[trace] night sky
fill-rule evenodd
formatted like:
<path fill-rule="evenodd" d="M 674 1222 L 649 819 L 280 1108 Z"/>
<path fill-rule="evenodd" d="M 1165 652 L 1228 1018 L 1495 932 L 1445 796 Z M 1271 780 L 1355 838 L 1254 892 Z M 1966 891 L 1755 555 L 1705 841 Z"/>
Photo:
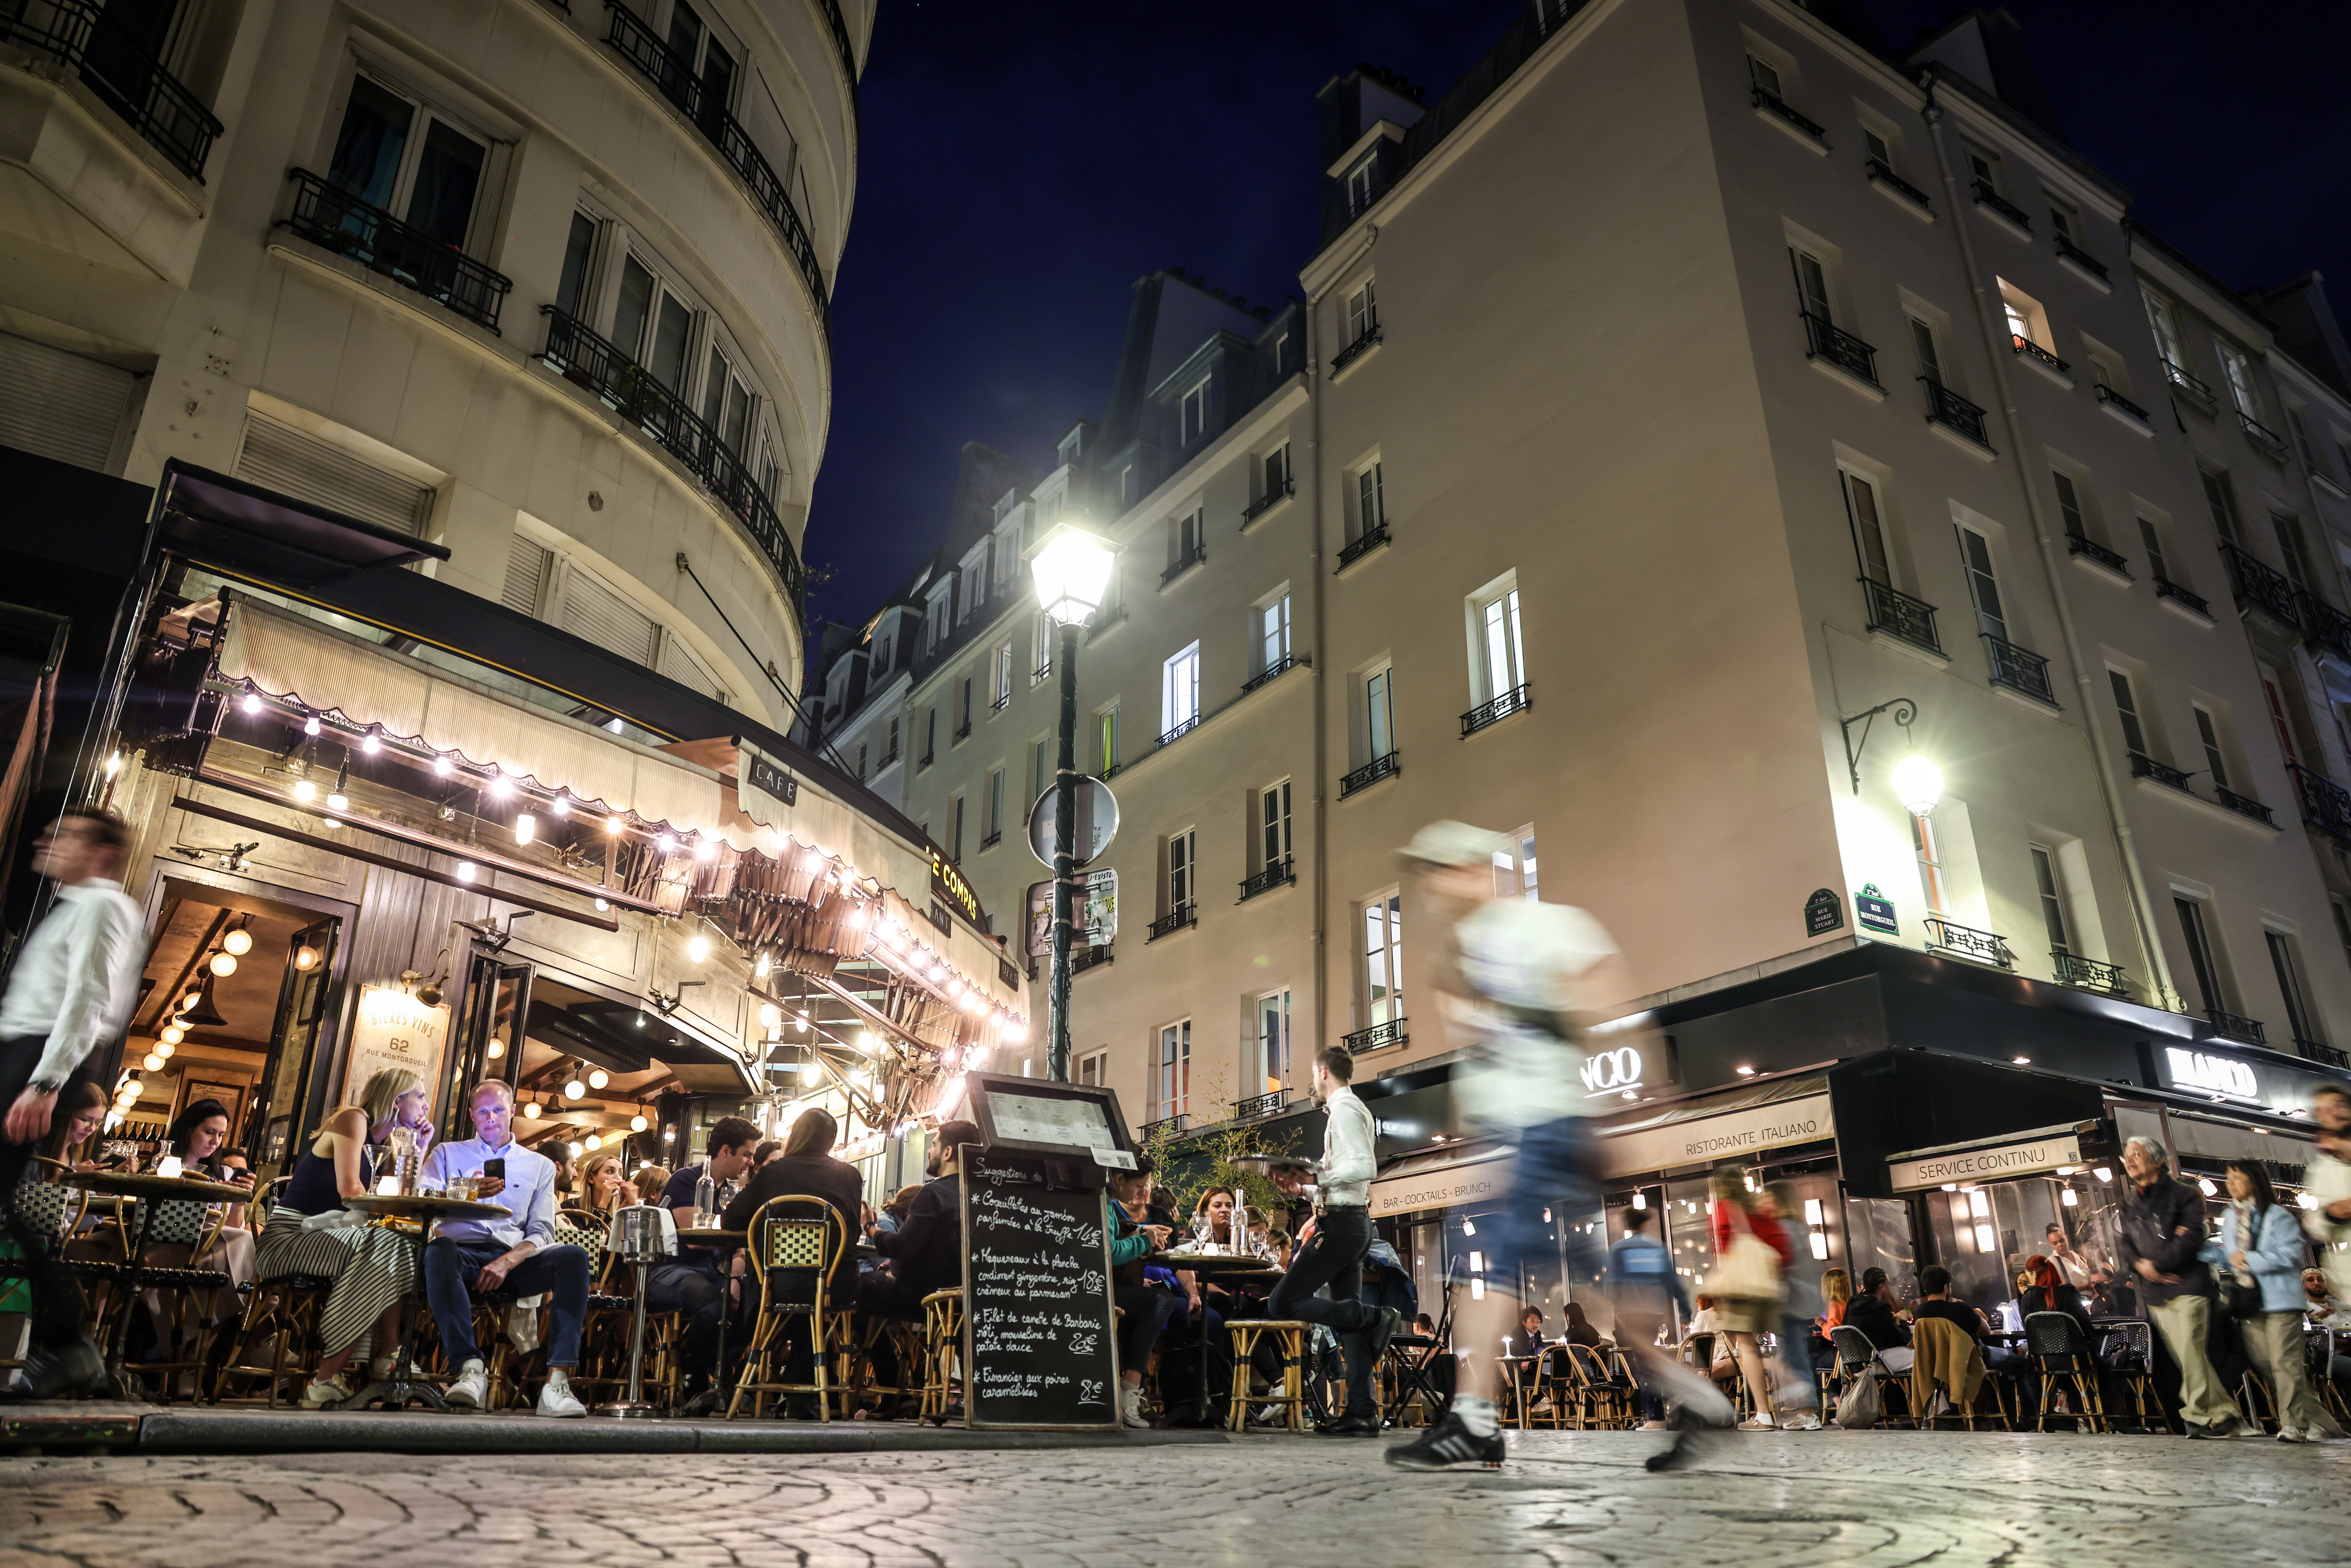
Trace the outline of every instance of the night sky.
<path fill-rule="evenodd" d="M 1174 264 L 1260 303 L 1291 293 L 1317 237 L 1316 89 L 1362 60 L 1405 74 L 1434 101 L 1520 13 L 1520 0 L 1292 0 L 1144 6 L 1128 0 L 883 0 L 862 84 L 857 198 L 833 306 L 834 418 L 807 531 L 813 615 L 856 619 L 879 603 L 938 543 L 962 443 L 975 438 L 1040 463 L 1072 422 L 1101 415 L 1135 277 Z M 2314 267 L 2326 275 L 2338 316 L 2351 323 L 2351 23 L 2341 5 L 2153 5 L 2114 0 L 2011 0 L 2066 140 L 2134 195 L 2134 215 L 2233 287 L 2273 284 Z M 1946 0 L 1869 0 L 1887 40 L 1899 47 L 1953 13 Z"/>

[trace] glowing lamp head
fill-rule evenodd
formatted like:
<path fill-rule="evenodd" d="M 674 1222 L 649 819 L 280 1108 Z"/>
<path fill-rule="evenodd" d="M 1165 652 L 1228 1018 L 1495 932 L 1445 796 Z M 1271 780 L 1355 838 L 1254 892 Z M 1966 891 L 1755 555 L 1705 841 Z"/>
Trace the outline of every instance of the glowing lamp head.
<path fill-rule="evenodd" d="M 240 928 L 227 933 L 223 939 L 222 946 L 225 952 L 241 956 L 250 951 L 253 946 L 253 938 L 249 931 Z"/>
<path fill-rule="evenodd" d="M 591 1089 L 601 1090 L 608 1086 L 611 1075 L 602 1068 L 595 1068 L 589 1072 L 587 1082 Z"/>
<path fill-rule="evenodd" d="M 521 812 L 517 815 L 514 825 L 514 835 L 517 845 L 528 845 L 535 840 L 537 823 L 535 817 L 530 812 Z"/>
<path fill-rule="evenodd" d="M 144 1055 L 141 1064 L 144 1070 L 150 1071 L 160 1071 L 163 1068 L 165 1060 L 162 1056 L 152 1051 Z"/>
<path fill-rule="evenodd" d="M 562 1090 L 565 1099 L 576 1101 L 581 1099 L 586 1092 L 586 1085 L 582 1081 L 575 1077 L 565 1083 Z"/>
<path fill-rule="evenodd" d="M 454 868 L 454 873 L 459 882 L 469 883 L 475 881 L 477 874 L 477 868 L 475 863 L 469 861 L 459 861 Z"/>
<path fill-rule="evenodd" d="M 707 837 L 698 837 L 694 843 L 693 852 L 695 858 L 705 861 L 714 858 L 716 847 L 716 840 Z"/>
<path fill-rule="evenodd" d="M 697 964 L 706 960 L 710 950 L 710 944 L 706 936 L 697 933 L 690 940 L 687 946 L 688 957 Z"/>
<path fill-rule="evenodd" d="M 238 966 L 236 957 L 231 954 L 224 952 L 214 956 L 209 962 L 208 967 L 213 975 L 219 977 L 227 977 L 235 973 Z"/>
<path fill-rule="evenodd" d="M 630 1125 L 632 1132 L 641 1133 L 646 1131 L 649 1125 L 648 1118 L 642 1114 L 638 1114 L 632 1117 Z"/>
<path fill-rule="evenodd" d="M 549 803 L 549 813 L 559 819 L 569 817 L 570 803 L 568 793 L 559 792 Z"/>
<path fill-rule="evenodd" d="M 771 1002 L 760 1004 L 758 1010 L 758 1020 L 763 1029 L 772 1030 L 778 1028 L 781 1021 L 781 1011 L 778 1006 Z"/>
<path fill-rule="evenodd" d="M 321 734 L 321 725 L 319 720 L 315 715 L 307 718 L 303 727 L 303 732 L 306 737 L 316 737 Z"/>
<path fill-rule="evenodd" d="M 1065 520 L 1049 530 L 1027 553 L 1040 609 L 1058 624 L 1073 625 L 1086 621 L 1104 601 L 1116 554 L 1110 541 L 1093 531 Z"/>
<path fill-rule="evenodd" d="M 371 732 L 363 737 L 360 743 L 360 750 L 364 755 L 374 756 L 381 751 L 381 740 L 377 735 Z"/>
<path fill-rule="evenodd" d="M 1914 751 L 1902 758 L 1892 770 L 1891 782 L 1901 803 L 1915 816 L 1929 815 L 1940 801 L 1945 780 L 1940 769 L 1930 758 Z"/>
<path fill-rule="evenodd" d="M 291 792 L 293 799 L 299 802 L 308 803 L 317 796 L 317 786 L 310 780 L 306 779 L 298 780 L 293 785 Z"/>
<path fill-rule="evenodd" d="M 349 802 L 347 795 L 339 788 L 327 795 L 326 803 L 329 810 L 341 811 L 348 810 Z"/>
<path fill-rule="evenodd" d="M 297 970 L 308 971 L 319 962 L 319 956 L 317 950 L 306 946 L 297 949 L 292 959 Z"/>
<path fill-rule="evenodd" d="M 256 715 L 261 712 L 263 706 L 262 699 L 256 695 L 248 692 L 241 700 L 240 706 L 242 712 L 248 716 Z"/>
<path fill-rule="evenodd" d="M 435 757 L 433 767 L 434 774 L 441 777 L 449 777 L 454 771 L 454 762 L 447 755 Z"/>
<path fill-rule="evenodd" d="M 602 1139 L 600 1134 L 590 1134 L 583 1140 L 585 1147 L 590 1153 L 601 1148 Z"/>
<path fill-rule="evenodd" d="M 538 1120 L 542 1113 L 542 1108 L 538 1102 L 531 1101 L 524 1103 L 521 1107 L 521 1113 L 526 1120 Z"/>
<path fill-rule="evenodd" d="M 153 1055 L 168 1060 L 174 1054 L 176 1048 L 174 1043 L 167 1040 L 160 1040 L 154 1050 Z"/>

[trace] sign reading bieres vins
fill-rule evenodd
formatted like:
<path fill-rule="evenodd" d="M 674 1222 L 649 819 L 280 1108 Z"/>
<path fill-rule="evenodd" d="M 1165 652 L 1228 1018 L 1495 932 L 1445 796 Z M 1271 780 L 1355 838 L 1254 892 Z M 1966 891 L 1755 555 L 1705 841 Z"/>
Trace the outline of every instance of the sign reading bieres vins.
<path fill-rule="evenodd" d="M 372 985 L 361 987 L 347 1062 L 343 1099 L 355 1103 L 370 1079 L 378 1071 L 394 1068 L 413 1073 L 429 1093 L 438 1092 L 451 1016 L 448 1005 L 426 1007 L 400 987 Z"/>
<path fill-rule="evenodd" d="M 962 1186 L 966 1260 L 967 1424 L 973 1427 L 1118 1427 L 1117 1373 L 1103 1192 L 1049 1185 L 1040 1159 L 969 1147 Z"/>

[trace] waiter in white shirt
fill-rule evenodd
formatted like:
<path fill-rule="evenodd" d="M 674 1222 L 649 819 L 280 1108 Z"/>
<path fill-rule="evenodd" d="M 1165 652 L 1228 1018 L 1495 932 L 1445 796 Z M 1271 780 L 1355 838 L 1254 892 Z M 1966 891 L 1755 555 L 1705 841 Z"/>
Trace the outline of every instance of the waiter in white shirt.
<path fill-rule="evenodd" d="M 37 1142 L 48 1132 L 58 1096 L 70 1082 L 103 1067 L 101 1049 L 118 1040 L 134 1008 L 147 948 L 138 906 L 122 892 L 120 878 L 131 839 L 120 817 L 93 808 L 73 808 L 52 823 L 37 842 L 32 868 L 60 885 L 57 904 L 24 943 L 0 1001 L 0 1103 L 7 1106 L 0 1150 L 0 1215 L 14 1230 L 17 1223 L 8 1202 Z M 32 1270 L 32 1345 L 25 1371 L 25 1388 L 35 1398 L 80 1394 L 103 1379 L 102 1359 L 83 1326 L 83 1302 L 72 1279 L 55 1271 L 50 1255 L 55 1238 L 16 1236 Z"/>
<path fill-rule="evenodd" d="M 1296 1251 L 1289 1270 L 1269 1296 L 1268 1316 L 1322 1324 L 1331 1330 L 1341 1344 L 1347 1370 L 1347 1405 L 1343 1416 L 1318 1424 L 1317 1431 L 1334 1436 L 1376 1436 L 1380 1428 L 1378 1406 L 1373 1389 L 1373 1372 L 1402 1322 L 1400 1312 L 1362 1301 L 1361 1268 L 1373 1236 L 1368 1187 L 1376 1169 L 1374 1118 L 1350 1087 L 1353 1058 L 1341 1048 L 1320 1051 L 1312 1070 L 1312 1093 L 1326 1110 L 1324 1153 L 1314 1168 L 1317 1190 L 1315 1231 Z M 1283 1191 L 1295 1194 L 1301 1188 L 1296 1175 L 1284 1171 L 1273 1178 Z M 1316 1291 L 1328 1285 L 1330 1298 L 1317 1297 Z"/>

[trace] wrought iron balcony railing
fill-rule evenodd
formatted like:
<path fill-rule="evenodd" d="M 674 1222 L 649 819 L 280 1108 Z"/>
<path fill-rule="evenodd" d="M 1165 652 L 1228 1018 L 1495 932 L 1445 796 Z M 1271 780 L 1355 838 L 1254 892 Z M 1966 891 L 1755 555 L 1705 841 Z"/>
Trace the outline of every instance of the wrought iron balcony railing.
<path fill-rule="evenodd" d="M 981 852 L 991 849 L 1001 841 L 1002 834 L 1000 830 L 987 835 L 981 841 L 979 848 Z"/>
<path fill-rule="evenodd" d="M 2070 364 L 2053 352 L 2021 334 L 2011 334 L 2012 348 L 2017 354 L 2054 372 L 2062 375 L 2070 374 Z"/>
<path fill-rule="evenodd" d="M 2222 1039 L 2257 1046 L 2265 1044 L 2265 1026 L 2262 1021 L 2215 1008 L 2207 1008 L 2205 1015 L 2211 1023 L 2216 1033 Z"/>
<path fill-rule="evenodd" d="M 1049 662 L 1037 665 L 1032 671 L 1032 685 L 1041 684 L 1050 679 L 1053 673 L 1052 664 Z"/>
<path fill-rule="evenodd" d="M 681 463 L 717 498 L 781 576 L 789 602 L 799 604 L 803 578 L 798 555 L 770 499 L 738 455 L 667 384 L 579 320 L 550 305 L 541 307 L 549 326 L 541 360 L 559 374 L 590 392 Z"/>
<path fill-rule="evenodd" d="M 1337 570 L 1343 570 L 1377 548 L 1390 541 L 1389 525 L 1383 520 L 1364 531 L 1356 538 L 1343 545 L 1339 554 Z"/>
<path fill-rule="evenodd" d="M 1477 706 L 1461 716 L 1461 732 L 1464 738 L 1511 715 L 1524 710 L 1531 706 L 1531 684 L 1522 683 L 1491 700 Z"/>
<path fill-rule="evenodd" d="M 1286 653 L 1244 683 L 1241 695 L 1246 695 L 1265 685 L 1301 662 L 1296 655 Z"/>
<path fill-rule="evenodd" d="M 2070 553 L 2095 560 L 2124 575 L 2128 576 L 2127 558 L 2105 546 L 2077 533 L 2069 532 L 2066 536 Z"/>
<path fill-rule="evenodd" d="M 1163 1135 L 1180 1135 L 1188 1129 L 1188 1113 L 1179 1112 L 1168 1116 L 1143 1124 L 1138 1130 L 1138 1137 L 1147 1145 Z"/>
<path fill-rule="evenodd" d="M 1009 692 L 1000 692 L 992 696 L 989 706 L 991 714 L 1002 713 L 1008 707 L 1011 698 Z"/>
<path fill-rule="evenodd" d="M 2127 753 L 2133 778 L 2145 778 L 2182 792 L 2193 794 L 2189 783 L 2193 774 L 2169 766 L 2137 751 Z"/>
<path fill-rule="evenodd" d="M 2054 236 L 2055 247 L 2061 257 L 2104 281 L 2108 279 L 2108 271 L 2105 266 L 2081 249 L 2060 233 Z"/>
<path fill-rule="evenodd" d="M 1245 902 L 1261 894 L 1295 882 L 1294 860 L 1286 856 L 1240 883 L 1240 894 L 1237 902 Z"/>
<path fill-rule="evenodd" d="M 1206 559 L 1205 546 L 1195 544 L 1181 553 L 1176 559 L 1164 570 L 1159 581 L 1164 588 L 1195 566 L 1204 563 Z"/>
<path fill-rule="evenodd" d="M 2314 593 L 2305 590 L 2297 594 L 2297 609 L 2308 640 L 2322 649 L 2351 663 L 2351 617 Z"/>
<path fill-rule="evenodd" d="M 2341 1050 L 2317 1041 L 2296 1038 L 2294 1042 L 2296 1051 L 2305 1058 L 2339 1069 L 2351 1068 L 2351 1054 Z"/>
<path fill-rule="evenodd" d="M 2056 979 L 2063 984 L 2125 998 L 2128 997 L 2122 967 L 2088 958 L 2062 950 L 2053 950 L 2051 955 Z"/>
<path fill-rule="evenodd" d="M 1113 947 L 1107 944 L 1087 946 L 1073 952 L 1071 961 L 1071 971 L 1073 976 L 1097 967 L 1108 965 L 1115 959 Z"/>
<path fill-rule="evenodd" d="M 1295 480 L 1287 478 L 1277 487 L 1269 489 L 1266 494 L 1247 507 L 1241 516 L 1240 526 L 1244 530 L 1258 518 L 1294 495 Z"/>
<path fill-rule="evenodd" d="M 1276 1091 L 1233 1102 L 1233 1120 L 1239 1121 L 1256 1120 L 1278 1114 L 1286 1107 L 1288 1093 L 1284 1091 Z"/>
<path fill-rule="evenodd" d="M 2147 411 L 2105 382 L 2097 382 L 2095 388 L 2096 397 L 2101 403 L 2110 405 L 2145 423 L 2152 423 Z"/>
<path fill-rule="evenodd" d="M 356 261 L 496 333 L 504 299 L 513 285 L 509 278 L 439 240 L 409 226 L 386 211 L 359 200 L 308 171 L 297 167 L 287 172 L 295 186 L 292 210 L 281 225 L 307 241 Z"/>
<path fill-rule="evenodd" d="M 1942 653 L 1935 626 L 1936 608 L 1874 579 L 1865 577 L 1860 580 L 1865 591 L 1868 613 L 1867 631 L 1882 631 L 1938 655 Z"/>
<path fill-rule="evenodd" d="M 1399 753 L 1391 751 L 1359 768 L 1343 776 L 1341 781 L 1340 797 L 1343 799 L 1381 780 L 1397 774 L 1400 770 Z"/>
<path fill-rule="evenodd" d="M 165 69 L 151 47 L 121 24 L 100 0 L 16 0 L 0 6 L 0 41 L 45 57 L 71 72 L 173 167 L 202 184 L 212 142 L 224 132 L 224 127 L 191 89 Z"/>
<path fill-rule="evenodd" d="M 1375 316 L 1367 320 L 1355 339 L 1333 356 L 1329 373 L 1333 378 L 1383 340 L 1382 331 Z"/>
<path fill-rule="evenodd" d="M 1980 634 L 1988 651 L 1990 681 L 2053 706 L 2058 706 L 2047 674 L 2048 661 L 2044 656 L 1989 633 Z"/>
<path fill-rule="evenodd" d="M 1996 214 L 2029 233 L 2031 229 L 2031 219 L 2025 212 L 2001 196 L 1985 181 L 1980 179 L 1971 183 L 1975 204 Z"/>
<path fill-rule="evenodd" d="M 1767 90 L 1759 84 L 1751 87 L 1751 100 L 1754 106 L 1771 114 L 1815 141 L 1824 141 L 1824 131 L 1823 127 L 1794 110 L 1777 95 Z"/>
<path fill-rule="evenodd" d="M 1885 162 L 1874 156 L 1866 159 L 1867 175 L 1874 183 L 1887 187 L 1921 208 L 1931 211 L 1930 200 L 1926 193 L 1900 177 Z"/>
<path fill-rule="evenodd" d="M 2262 562 L 2240 547 L 2223 539 L 2218 547 L 2230 570 L 2233 593 L 2240 604 L 2260 610 L 2292 630 L 2302 631 L 2294 584 L 2283 573 Z"/>
<path fill-rule="evenodd" d="M 1928 949 L 2008 969 L 2014 968 L 2014 956 L 2001 936 L 1961 925 L 1940 915 L 1928 915 L 1925 921 Z"/>
<path fill-rule="evenodd" d="M 1808 333 L 1808 358 L 1827 363 L 1875 386 L 1881 386 L 1875 372 L 1874 346 L 1820 316 L 1808 311 L 1802 313 Z"/>
<path fill-rule="evenodd" d="M 1933 379 L 1923 375 L 1917 379 L 1927 387 L 1928 408 L 1927 417 L 1930 423 L 1942 424 L 1986 449 L 1991 450 L 1985 421 L 1985 411 Z"/>
<path fill-rule="evenodd" d="M 2249 415 L 2239 412 L 2239 421 L 2250 443 L 2275 461 L 2283 463 L 2287 459 L 2290 450 L 2284 439 Z"/>
<path fill-rule="evenodd" d="M 967 718 L 952 730 L 951 743 L 960 742 L 967 738 L 971 734 L 973 726 L 971 720 Z"/>
<path fill-rule="evenodd" d="M 1169 729 L 1160 734 L 1157 739 L 1157 746 L 1164 747 L 1198 727 L 1202 721 L 1201 716 L 1196 713 L 1189 717 L 1180 721 Z"/>
<path fill-rule="evenodd" d="M 816 0 L 824 16 L 851 89 L 853 104 L 859 78 L 851 33 L 838 0 Z"/>
<path fill-rule="evenodd" d="M 2295 783 L 2298 800 L 2305 821 L 2311 826 L 2351 845 L 2351 792 L 2324 775 L 2292 762 L 2287 768 Z"/>
<path fill-rule="evenodd" d="M 2200 596 L 2165 578 L 2158 577 L 2154 580 L 2157 595 L 2160 599 L 2170 599 L 2185 605 L 2204 615 L 2210 616 L 2210 603 Z"/>
<path fill-rule="evenodd" d="M 1407 1020 L 1400 1018 L 1343 1036 L 1342 1044 L 1350 1053 L 1357 1056 L 1407 1042 L 1409 1038 L 1405 1027 Z"/>
<path fill-rule="evenodd" d="M 2217 783 L 2214 787 L 2215 799 L 2223 806 L 2235 812 L 2271 826 L 2276 826 L 2272 810 L 2258 800 L 2240 794 Z"/>
<path fill-rule="evenodd" d="M 2210 386 L 2183 367 L 2166 359 L 2163 362 L 2168 381 L 2173 387 L 2202 403 L 2209 413 L 2215 400 Z"/>
<path fill-rule="evenodd" d="M 1175 907 L 1168 914 L 1151 922 L 1148 930 L 1147 941 L 1155 941 L 1186 928 L 1197 925 L 1196 905 L 1187 903 Z"/>
<path fill-rule="evenodd" d="M 877 770 L 893 764 L 900 759 L 901 752 L 898 746 L 893 744 L 881 755 L 876 764 Z"/>
<path fill-rule="evenodd" d="M 754 202 L 778 233 L 805 278 L 820 326 L 829 333 L 829 292 L 812 240 L 782 181 L 735 116 L 710 93 L 686 57 L 678 53 L 627 5 L 613 0 L 605 42 L 643 75 L 696 127 L 745 183 Z M 846 52 L 845 28 L 836 40 Z"/>

